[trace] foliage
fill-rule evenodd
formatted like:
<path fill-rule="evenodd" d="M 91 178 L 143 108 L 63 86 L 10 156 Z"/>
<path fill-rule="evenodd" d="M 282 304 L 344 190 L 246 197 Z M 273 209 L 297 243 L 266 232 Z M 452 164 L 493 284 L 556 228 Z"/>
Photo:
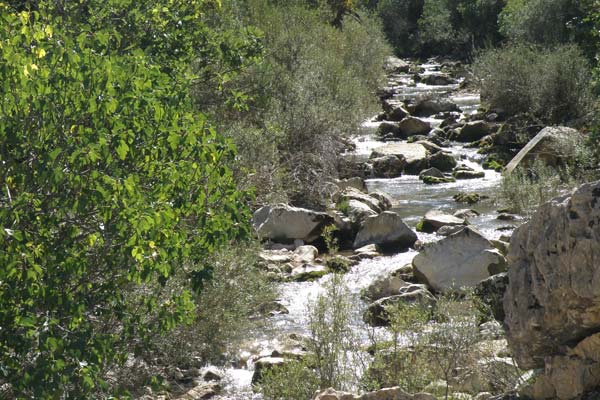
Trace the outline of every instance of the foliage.
<path fill-rule="evenodd" d="M 509 174 L 503 175 L 500 197 L 505 204 L 514 212 L 518 213 L 529 214 L 533 213 L 540 205 L 559 195 L 564 188 L 573 184 L 565 185 L 565 180 L 569 180 L 570 176 L 563 171 L 563 179 L 555 168 L 549 167 L 540 161 L 536 161 L 530 168 L 523 168 L 519 167 Z"/>
<path fill-rule="evenodd" d="M 271 197 L 287 200 L 299 206 L 322 207 L 322 200 L 330 191 L 330 182 L 336 175 L 336 158 L 345 146 L 341 138 L 356 132 L 364 119 L 375 113 L 378 107 L 375 93 L 383 78 L 382 64 L 389 51 L 376 21 L 368 15 L 360 15 L 360 22 L 353 18 L 344 19 L 343 29 L 337 29 L 330 24 L 330 11 L 328 6 L 308 6 L 302 2 L 266 2 L 258 0 L 248 0 L 246 7 L 236 11 L 249 24 L 255 25 L 264 32 L 263 46 L 269 50 L 262 61 L 249 68 L 231 84 L 248 94 L 248 109 L 234 114 L 214 110 L 214 115 L 222 129 L 238 146 L 243 164 L 239 175 L 240 179 L 257 188 L 258 202 L 264 203 Z"/>
<path fill-rule="evenodd" d="M 433 382 L 444 382 L 440 395 L 450 399 L 450 392 L 456 383 L 460 383 L 469 374 L 478 375 L 487 382 L 490 390 L 497 394 L 514 387 L 520 376 L 519 371 L 510 366 L 493 364 L 483 364 L 478 361 L 483 357 L 493 357 L 493 349 L 488 349 L 480 342 L 479 323 L 483 320 L 481 303 L 468 291 L 460 295 L 454 294 L 444 294 L 438 298 L 436 306 L 432 309 L 422 304 L 410 304 L 400 303 L 389 306 L 386 310 L 389 316 L 390 324 L 389 329 L 390 339 L 384 342 L 373 339 L 374 360 L 361 380 L 366 391 L 384 387 L 399 386 L 404 390 L 411 393 L 423 391 Z"/>
<path fill-rule="evenodd" d="M 487 51 L 478 56 L 473 67 L 480 84 L 482 98 L 492 108 L 502 109 L 511 116 L 521 112 L 527 112 L 547 123 L 561 123 L 585 116 L 590 110 L 590 69 L 586 60 L 577 47 L 571 45 L 561 46 L 551 50 L 541 49 L 527 45 L 518 44 Z"/>
<path fill-rule="evenodd" d="M 157 337 L 147 354 L 161 354 L 161 362 L 166 365 L 185 366 L 210 363 L 214 365 L 223 363 L 228 355 L 235 356 L 234 351 L 238 349 L 240 343 L 248 337 L 248 333 L 263 326 L 264 320 L 259 318 L 263 308 L 276 299 L 276 294 L 264 271 L 258 267 L 258 247 L 242 245 L 234 248 L 229 247 L 211 256 L 206 263 L 213 270 L 211 280 L 205 284 L 203 290 L 193 298 L 197 304 L 196 318 L 192 324 L 179 327 L 170 333 L 168 337 Z M 170 286 L 172 291 L 180 290 L 186 284 L 176 279 Z"/>
<path fill-rule="evenodd" d="M 290 361 L 281 366 L 267 370 L 263 374 L 259 388 L 266 400 L 304 400 L 312 398 L 316 390 L 319 390 L 319 380 L 314 370 L 309 367 L 305 361 Z"/>
<path fill-rule="evenodd" d="M 349 271 L 351 266 L 349 261 L 347 258 L 340 256 L 336 256 L 331 258 L 327 259 L 326 264 L 329 270 L 338 273 L 345 273 Z"/>
<path fill-rule="evenodd" d="M 551 47 L 561 44 L 576 43 L 583 49 L 589 58 L 594 57 L 597 46 L 592 38 L 592 26 L 586 17 L 589 12 L 593 10 L 593 0 L 509 0 L 499 16 L 500 26 L 500 32 L 512 41 L 533 43 Z"/>
<path fill-rule="evenodd" d="M 423 356 L 428 350 L 421 336 L 426 329 L 431 317 L 431 310 L 420 303 L 408 304 L 399 302 L 387 307 L 386 312 L 390 322 L 389 329 L 392 339 L 388 342 L 379 343 L 373 338 L 374 359 L 362 379 L 363 386 L 368 390 L 373 390 L 385 387 L 399 386 L 408 393 L 420 392 L 426 385 L 436 378 L 429 366 L 429 359 Z"/>
<path fill-rule="evenodd" d="M 192 320 L 195 310 L 191 285 L 200 290 L 212 271 L 204 267 L 207 256 L 232 239 L 247 236 L 246 196 L 236 190 L 231 172 L 225 165 L 235 157 L 234 147 L 206 123 L 205 115 L 192 112 L 188 91 L 190 85 L 189 64 L 199 51 L 202 57 L 196 70 L 218 77 L 214 64 L 231 64 L 254 51 L 241 40 L 228 47 L 228 40 L 204 24 L 205 11 L 218 6 L 211 1 L 152 1 L 141 3 L 125 0 L 83 2 L 36 1 L 36 11 L 16 11 L 9 5 L 0 2 L 0 81 L 3 88 L 0 103 L 0 173 L 3 191 L 0 200 L 0 235 L 3 245 L 0 259 L 0 384 L 9 384 L 14 398 L 105 398 L 117 390 L 104 379 L 109 370 L 124 362 L 128 354 L 139 354 L 154 333 L 164 333 Z M 186 277 L 186 285 L 165 298 L 161 289 L 176 272 Z"/>
<path fill-rule="evenodd" d="M 418 38 L 418 21 L 423 11 L 424 0 L 378 0 L 376 7 L 377 13 L 382 22 L 383 30 L 389 43 L 393 46 L 395 53 L 399 56 L 411 56 L 419 53 Z"/>
<path fill-rule="evenodd" d="M 336 233 L 339 231 L 335 224 L 327 225 L 323 230 L 321 235 L 325 243 L 327 250 L 330 254 L 336 254 L 339 250 L 339 240 L 336 236 Z"/>
<path fill-rule="evenodd" d="M 357 339 L 353 330 L 351 315 L 352 302 L 350 301 L 348 289 L 342 281 L 342 276 L 338 274 L 332 274 L 332 279 L 325 285 L 325 292 L 321 294 L 313 301 L 309 302 L 307 309 L 309 318 L 308 325 L 310 336 L 307 349 L 313 356 L 312 362 L 319 380 L 319 388 L 324 389 L 330 387 L 334 387 L 342 390 L 351 389 L 356 381 L 357 364 L 361 361 L 358 357 Z"/>
<path fill-rule="evenodd" d="M 473 298 L 469 296 L 464 300 L 449 294 L 438 299 L 434 313 L 434 318 L 443 322 L 438 324 L 426 335 L 428 343 L 432 348 L 429 354 L 433 368 L 446 383 L 444 398 L 448 399 L 452 379 L 457 371 L 463 370 L 476 364 L 476 354 L 472 351 L 479 338 L 479 324 L 478 308 Z"/>
<path fill-rule="evenodd" d="M 380 0 L 377 5 L 377 11 L 382 21 L 386 36 L 399 56 L 407 56 L 451 55 L 461 57 L 468 57 L 473 49 L 495 45 L 500 41 L 501 37 L 498 31 L 497 18 L 505 2 L 500 0 Z"/>

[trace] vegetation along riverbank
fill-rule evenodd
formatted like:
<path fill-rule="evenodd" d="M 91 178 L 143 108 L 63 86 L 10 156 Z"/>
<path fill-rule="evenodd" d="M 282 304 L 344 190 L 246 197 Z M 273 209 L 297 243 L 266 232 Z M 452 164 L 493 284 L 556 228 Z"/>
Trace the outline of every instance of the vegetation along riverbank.
<path fill-rule="evenodd" d="M 600 399 L 599 279 L 600 273 L 600 2 L 594 0 L 161 0 L 0 1 L 0 399 L 104 399 L 427 400 Z"/>

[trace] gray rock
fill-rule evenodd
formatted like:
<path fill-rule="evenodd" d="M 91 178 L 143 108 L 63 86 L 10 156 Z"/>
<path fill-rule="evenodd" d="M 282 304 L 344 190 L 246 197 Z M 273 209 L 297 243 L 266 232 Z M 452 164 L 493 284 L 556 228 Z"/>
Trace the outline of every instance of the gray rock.
<path fill-rule="evenodd" d="M 428 169 L 424 170 L 419 174 L 419 178 L 421 178 L 421 179 L 426 176 L 433 177 L 442 178 L 446 177 L 444 175 L 439 169 L 433 167 Z"/>
<path fill-rule="evenodd" d="M 441 73 L 432 73 L 434 74 L 420 75 L 420 82 L 428 85 L 437 86 L 441 86 L 455 84 L 458 82 L 448 75 Z"/>
<path fill-rule="evenodd" d="M 379 126 L 377 130 L 377 132 L 378 136 L 383 137 L 388 136 L 386 135 L 391 135 L 394 137 L 399 137 L 400 135 L 400 130 L 398 126 L 398 124 L 387 122 L 382 122 Z"/>
<path fill-rule="evenodd" d="M 265 206 L 256 211 L 253 216 L 252 224 L 257 233 L 261 238 L 275 241 L 292 242 L 296 239 L 309 243 L 317 239 L 321 234 L 323 227 L 333 223 L 333 219 L 325 213 L 315 211 L 302 208 L 298 208 L 283 204 Z"/>
<path fill-rule="evenodd" d="M 435 298 L 427 289 L 424 285 L 418 284 L 411 284 L 400 288 L 399 289 L 400 294 L 383 298 L 380 299 L 370 304 L 363 315 L 363 320 L 368 324 L 374 326 L 387 326 L 389 323 L 389 317 L 385 309 L 401 302 L 406 303 L 419 303 L 425 306 L 433 306 L 436 302 Z"/>
<path fill-rule="evenodd" d="M 421 99 L 423 100 L 418 100 L 413 104 L 411 108 L 412 114 L 422 117 L 428 117 L 439 113 L 450 112 L 460 112 L 460 108 L 454 103 L 448 100 L 438 99 Z"/>
<path fill-rule="evenodd" d="M 505 321 L 509 343 L 520 366 L 525 369 L 543 367 L 545 357 L 565 354 L 565 348 L 579 341 L 591 333 L 600 331 L 600 181 L 581 186 L 569 196 L 558 197 L 540 207 L 528 223 L 521 225 L 514 233 L 511 239 L 508 257 L 508 272 L 509 282 L 504 299 Z"/>
<path fill-rule="evenodd" d="M 405 138 L 410 136 L 417 135 L 424 135 L 428 134 L 431 129 L 431 125 L 427 122 L 415 117 L 406 117 L 399 122 L 398 127 L 400 131 L 400 135 Z"/>
<path fill-rule="evenodd" d="M 551 166 L 556 166 L 563 165 L 575 155 L 577 144 L 585 139 L 579 131 L 574 129 L 562 126 L 556 127 L 547 127 L 541 130 L 506 166 L 505 172 L 510 173 L 518 166 L 528 167 L 534 160 L 539 160 L 545 164 Z"/>
<path fill-rule="evenodd" d="M 465 124 L 460 130 L 454 139 L 455 140 L 461 142 L 471 142 L 479 140 L 485 136 L 489 135 L 492 131 L 491 125 L 484 121 L 473 121 Z"/>
<path fill-rule="evenodd" d="M 444 226 L 462 226 L 466 225 L 466 221 L 464 220 L 445 213 L 439 210 L 429 210 L 425 215 L 422 220 L 420 224 L 420 230 L 426 232 L 430 233 L 435 232 L 439 229 Z"/>
<path fill-rule="evenodd" d="M 368 287 L 364 289 L 362 296 L 371 301 L 375 301 L 385 297 L 388 297 L 399 294 L 400 289 L 410 284 L 399 277 L 393 274 L 378 276 Z"/>
<path fill-rule="evenodd" d="M 353 248 L 359 248 L 369 244 L 375 244 L 383 248 L 394 248 L 401 249 L 410 247 L 416 242 L 417 236 L 402 220 L 399 215 L 393 212 L 387 211 L 375 216 L 366 218 L 363 223 L 354 242 Z"/>
<path fill-rule="evenodd" d="M 403 171 L 406 164 L 406 161 L 403 156 L 389 155 L 377 158 L 371 160 L 373 167 L 373 175 L 377 178 L 395 178 L 401 176 Z"/>
<path fill-rule="evenodd" d="M 488 306 L 495 319 L 499 321 L 504 321 L 505 316 L 503 302 L 504 295 L 508 284 L 508 273 L 501 273 L 489 277 L 479 282 L 475 288 L 475 293 L 481 300 L 484 304 Z"/>
<path fill-rule="evenodd" d="M 409 112 L 402 106 L 401 105 L 397 105 L 389 110 L 386 114 L 386 119 L 390 121 L 401 121 L 408 116 L 409 116 Z"/>
<path fill-rule="evenodd" d="M 506 260 L 493 246 L 490 242 L 472 227 L 467 227 L 457 233 L 449 236 L 437 242 L 426 245 L 422 251 L 413 259 L 414 275 L 437 291 L 455 291 L 464 288 L 473 288 L 483 279 L 500 272 L 505 268 Z"/>
<path fill-rule="evenodd" d="M 427 165 L 428 151 L 423 145 L 414 143 L 391 143 L 384 146 L 374 149 L 371 155 L 371 158 L 375 158 L 390 155 L 403 156 L 406 161 L 404 172 L 411 174 L 418 174 L 421 170 L 426 168 Z"/>
<path fill-rule="evenodd" d="M 254 366 L 254 372 L 252 378 L 252 384 L 254 385 L 260 383 L 261 380 L 265 371 L 282 366 L 286 363 L 285 359 L 281 357 L 264 357 L 255 361 Z"/>
<path fill-rule="evenodd" d="M 403 60 L 393 56 L 386 57 L 384 64 L 384 68 L 386 72 L 391 73 L 405 73 L 409 72 L 410 67 L 409 63 Z"/>
<path fill-rule="evenodd" d="M 450 154 L 442 152 L 438 152 L 429 157 L 428 161 L 430 166 L 438 169 L 444 172 L 449 172 L 453 170 L 457 166 L 457 162 L 455 158 Z"/>

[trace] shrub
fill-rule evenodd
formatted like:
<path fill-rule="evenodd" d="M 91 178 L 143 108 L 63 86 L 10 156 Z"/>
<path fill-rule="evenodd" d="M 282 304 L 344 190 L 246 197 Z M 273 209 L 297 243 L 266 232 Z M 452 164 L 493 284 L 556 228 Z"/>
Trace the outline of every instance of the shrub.
<path fill-rule="evenodd" d="M 267 400 L 302 400 L 311 399 L 314 395 L 315 391 L 319 389 L 319 380 L 317 375 L 313 369 L 306 364 L 308 363 L 301 361 L 290 361 L 279 367 L 267 370 L 263 375 L 259 388 L 263 396 Z"/>
<path fill-rule="evenodd" d="M 211 272 L 211 280 L 204 285 L 203 289 L 194 299 L 197 305 L 196 318 L 192 324 L 180 327 L 170 333 L 168 337 L 157 337 L 154 348 L 150 351 L 161 354 L 160 361 L 165 365 L 187 366 L 208 363 L 219 365 L 231 359 L 242 341 L 247 339 L 249 332 L 263 326 L 264 320 L 260 314 L 260 309 L 277 298 L 273 285 L 268 280 L 266 274 L 259 266 L 258 247 L 241 244 L 235 247 L 228 248 L 215 254 L 205 262 Z M 170 289 L 177 292 L 185 283 L 180 281 L 174 282 Z"/>
<path fill-rule="evenodd" d="M 216 110 L 215 115 L 222 127 L 240 148 L 240 160 L 247 169 L 241 171 L 240 177 L 257 187 L 258 201 L 265 202 L 267 193 L 273 188 L 295 205 L 321 208 L 323 199 L 330 191 L 329 183 L 336 175 L 336 157 L 345 148 L 341 138 L 358 131 L 361 122 L 378 110 L 375 93 L 383 78 L 382 62 L 389 51 L 376 19 L 368 15 L 360 15 L 360 22 L 353 18 L 344 18 L 342 30 L 330 25 L 330 10 L 311 6 L 298 2 L 281 4 L 256 0 L 250 0 L 246 7 L 238 11 L 243 19 L 265 32 L 261 43 L 268 51 L 263 60 L 247 70 L 231 84 L 249 94 L 248 109 L 234 115 Z"/>
<path fill-rule="evenodd" d="M 326 284 L 324 293 L 319 295 L 314 301 L 309 302 L 307 309 L 309 318 L 308 325 L 310 337 L 307 348 L 311 354 L 316 373 L 319 379 L 319 386 L 322 390 L 331 386 L 341 390 L 353 388 L 356 384 L 358 367 L 361 362 L 358 341 L 353 329 L 351 313 L 352 307 L 349 291 L 342 279 L 342 275 L 332 273 L 332 279 Z"/>
<path fill-rule="evenodd" d="M 412 56 L 419 53 L 418 30 L 418 21 L 423 11 L 424 0 L 380 0 L 377 5 L 377 12 L 382 21 L 383 29 L 387 39 L 393 47 L 396 54 L 400 56 Z"/>
<path fill-rule="evenodd" d="M 526 42 L 549 46 L 554 46 L 567 43 L 574 42 L 591 51 L 585 51 L 590 57 L 595 55 L 591 52 L 594 45 L 590 43 L 591 26 L 585 19 L 586 15 L 592 8 L 592 1 L 566 0 L 509 0 L 499 16 L 500 26 L 500 32 L 511 40 L 517 42 Z"/>
<path fill-rule="evenodd" d="M 500 198 L 513 212 L 527 214 L 533 213 L 539 206 L 560 194 L 561 190 L 565 188 L 565 180 L 571 179 L 568 175 L 563 173 L 563 179 L 555 168 L 549 167 L 537 160 L 530 168 L 525 169 L 520 167 L 516 169 L 511 173 L 503 176 L 500 194 Z"/>
<path fill-rule="evenodd" d="M 527 112 L 547 123 L 559 123 L 579 118 L 589 113 L 591 103 L 590 80 L 590 67 L 577 47 L 570 45 L 558 47 L 552 50 L 544 50 L 526 45 L 512 45 L 503 48 L 490 50 L 479 55 L 476 60 L 473 67 L 480 84 L 482 98 L 490 107 L 502 109 L 510 115 Z"/>

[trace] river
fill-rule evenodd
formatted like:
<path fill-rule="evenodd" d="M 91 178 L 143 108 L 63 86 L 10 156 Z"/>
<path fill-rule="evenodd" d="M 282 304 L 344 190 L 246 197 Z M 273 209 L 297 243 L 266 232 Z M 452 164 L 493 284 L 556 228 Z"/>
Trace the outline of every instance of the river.
<path fill-rule="evenodd" d="M 467 208 L 465 204 L 456 203 L 452 197 L 459 192 L 474 192 L 490 196 L 490 200 L 470 206 L 481 214 L 468 220 L 489 239 L 496 239 L 507 232 L 498 229 L 511 224 L 497 219 L 495 197 L 501 181 L 501 174 L 486 169 L 484 178 L 460 180 L 452 183 L 425 185 L 417 176 L 407 175 L 393 179 L 371 179 L 366 182 L 368 191 L 380 191 L 388 194 L 392 200 L 392 210 L 398 213 L 412 229 L 426 212 L 432 209 L 438 209 L 452 214 L 455 210 Z M 281 303 L 289 310 L 289 314 L 272 317 L 269 329 L 256 334 L 252 349 L 241 355 L 248 357 L 251 352 L 269 354 L 278 344 L 278 339 L 293 333 L 305 334 L 307 326 L 306 304 L 323 290 L 324 285 L 331 277 L 326 275 L 318 281 L 281 283 L 279 289 Z M 362 320 L 362 314 L 368 305 L 358 297 L 361 290 L 367 286 L 376 278 L 412 261 L 418 251 L 411 250 L 390 256 L 384 256 L 361 261 L 342 277 L 352 294 L 352 313 L 353 327 L 366 343 L 369 329 Z M 414 84 L 412 74 L 394 74 L 389 77 L 388 87 L 394 88 L 394 100 L 409 101 L 423 95 L 448 98 L 462 109 L 461 119 L 477 111 L 480 101 L 478 93 L 461 90 L 459 84 L 433 86 L 420 83 Z M 225 393 L 218 399 L 261 399 L 260 395 L 251 391 L 252 363 L 248 362 L 244 368 L 227 369 Z M 375 132 L 379 124 L 373 120 L 364 122 L 361 134 L 353 138 L 356 145 L 355 155 L 368 157 L 372 150 L 385 144 L 377 139 Z M 484 170 L 481 166 L 481 156 L 477 154 L 477 149 L 467 148 L 463 144 L 453 142 L 445 150 L 452 153 L 457 160 L 479 171 Z M 420 66 L 423 70 L 421 76 L 441 70 L 441 65 L 432 60 Z M 441 236 L 418 232 L 419 240 L 424 243 L 440 240 Z M 441 120 L 433 118 L 424 118 L 434 127 L 439 125 Z"/>

